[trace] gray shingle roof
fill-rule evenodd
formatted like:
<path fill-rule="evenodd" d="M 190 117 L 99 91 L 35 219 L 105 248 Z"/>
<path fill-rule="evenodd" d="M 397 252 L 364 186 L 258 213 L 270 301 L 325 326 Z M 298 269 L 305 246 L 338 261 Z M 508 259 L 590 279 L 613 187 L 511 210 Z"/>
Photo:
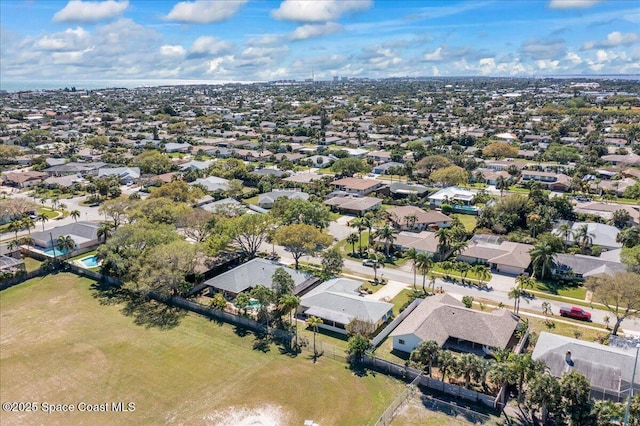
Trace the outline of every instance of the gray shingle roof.
<path fill-rule="evenodd" d="M 468 309 L 458 300 L 447 294 L 440 294 L 426 299 L 411 312 L 399 326 L 392 332 L 390 336 L 415 335 L 423 341 L 434 340 L 441 346 L 450 338 L 457 338 L 467 341 L 498 348 L 506 348 L 514 332 L 519 320 L 509 311 L 500 309 L 489 313 Z"/>
<path fill-rule="evenodd" d="M 231 270 L 205 281 L 206 285 L 213 287 L 219 290 L 231 292 L 236 294 L 258 285 L 262 285 L 271 289 L 272 285 L 272 278 L 277 268 L 282 267 L 293 279 L 296 288 L 303 288 L 308 280 L 317 279 L 314 277 L 305 273 L 291 269 L 281 264 L 260 258 L 255 258 L 250 261 L 239 266 Z M 294 290 L 295 295 L 297 290 Z"/>

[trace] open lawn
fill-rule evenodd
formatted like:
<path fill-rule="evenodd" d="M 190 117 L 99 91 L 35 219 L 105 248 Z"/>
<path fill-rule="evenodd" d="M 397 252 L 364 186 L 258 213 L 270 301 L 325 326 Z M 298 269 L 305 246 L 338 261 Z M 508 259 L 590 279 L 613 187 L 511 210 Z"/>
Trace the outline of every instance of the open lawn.
<path fill-rule="evenodd" d="M 554 282 L 548 281 L 544 281 L 536 280 L 533 290 L 535 290 L 547 293 L 564 297 L 568 297 L 577 299 L 584 300 L 586 296 L 586 288 L 582 286 L 557 286 Z"/>
<path fill-rule="evenodd" d="M 27 272 L 33 271 L 37 269 L 41 266 L 43 262 L 32 258 L 30 257 L 24 257 L 25 267 Z"/>
<path fill-rule="evenodd" d="M 73 404 L 76 412 L 45 415 L 40 411 L 36 413 L 2 413 L 2 424 L 258 424 L 284 424 L 301 425 L 305 419 L 313 419 L 321 425 L 355 425 L 372 424 L 401 390 L 402 384 L 381 374 L 354 375 L 345 364 L 323 357 L 314 365 L 308 352 L 295 356 L 284 354 L 273 344 L 263 344 L 251 333 L 152 303 L 133 303 L 116 291 L 97 289 L 92 281 L 71 274 L 61 273 L 31 280 L 0 293 L 0 397 L 2 401 L 34 401 L 38 403 Z M 119 401 L 136 403 L 134 412 L 77 412 L 78 403 L 101 404 Z"/>
<path fill-rule="evenodd" d="M 453 217 L 457 217 L 461 222 L 464 226 L 467 232 L 471 232 L 475 229 L 477 221 L 477 216 L 464 214 L 453 214 L 451 216 Z"/>

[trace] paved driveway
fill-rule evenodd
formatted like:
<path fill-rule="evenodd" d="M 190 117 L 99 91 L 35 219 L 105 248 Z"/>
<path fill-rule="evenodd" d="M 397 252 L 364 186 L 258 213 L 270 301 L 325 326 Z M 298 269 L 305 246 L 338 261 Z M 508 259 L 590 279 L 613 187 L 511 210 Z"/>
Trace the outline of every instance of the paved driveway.
<path fill-rule="evenodd" d="M 489 286 L 493 287 L 493 289 L 498 291 L 509 292 L 512 288 L 516 286 L 515 281 L 516 276 L 507 275 L 503 275 L 498 273 L 492 272 L 492 278 L 489 282 Z"/>

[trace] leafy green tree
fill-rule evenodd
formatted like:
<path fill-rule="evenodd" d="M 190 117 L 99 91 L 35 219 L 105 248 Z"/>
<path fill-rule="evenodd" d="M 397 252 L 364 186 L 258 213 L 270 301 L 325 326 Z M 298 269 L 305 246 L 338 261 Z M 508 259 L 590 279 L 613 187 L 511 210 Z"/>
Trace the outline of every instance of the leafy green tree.
<path fill-rule="evenodd" d="M 281 297 L 285 295 L 292 295 L 295 286 L 295 282 L 289 273 L 282 267 L 278 267 L 275 271 L 272 277 L 272 288 L 274 292 L 274 296 L 275 300 L 280 300 Z"/>
<path fill-rule="evenodd" d="M 372 346 L 369 340 L 364 336 L 358 333 L 348 339 L 348 343 L 347 352 L 350 356 L 353 363 L 357 364 L 361 362 L 366 352 L 370 350 Z"/>
<path fill-rule="evenodd" d="M 234 300 L 234 305 L 241 311 L 244 316 L 247 312 L 247 308 L 251 305 L 251 298 L 249 294 L 244 292 L 242 292 L 238 294 Z"/>
<path fill-rule="evenodd" d="M 429 179 L 433 182 L 438 183 L 445 187 L 455 185 L 459 185 L 468 183 L 469 178 L 469 174 L 464 168 L 457 166 L 450 166 L 436 170 L 429 175 Z"/>
<path fill-rule="evenodd" d="M 184 181 L 177 180 L 166 184 L 165 184 L 157 188 L 152 188 L 149 198 L 166 198 L 172 201 L 176 202 L 191 203 L 203 197 L 205 194 L 203 190 L 197 186 L 191 185 Z"/>
<path fill-rule="evenodd" d="M 452 231 L 446 228 L 439 228 L 435 233 L 436 238 L 438 239 L 437 252 L 439 261 L 445 260 L 451 251 L 452 239 Z"/>
<path fill-rule="evenodd" d="M 259 305 L 258 312 L 258 318 L 264 320 L 267 327 L 269 326 L 269 313 L 268 309 L 271 304 L 276 301 L 274 292 L 268 288 L 262 285 L 258 285 L 250 290 L 250 296 L 254 298 L 258 301 Z"/>
<path fill-rule="evenodd" d="M 333 239 L 325 233 L 310 225 L 300 224 L 295 225 L 289 225 L 281 227 L 276 231 L 275 237 L 275 241 L 286 248 L 293 255 L 296 270 L 299 270 L 299 260 L 304 255 L 314 255 L 318 250 L 328 246 L 332 243 Z"/>
<path fill-rule="evenodd" d="M 224 310 L 227 306 L 227 302 L 222 293 L 216 293 L 214 297 L 212 299 L 210 303 L 210 307 L 214 309 L 220 310 Z"/>
<path fill-rule="evenodd" d="M 151 151 L 146 151 L 140 154 L 133 159 L 133 165 L 139 167 L 143 173 L 148 174 L 154 174 L 154 175 L 166 173 L 171 170 L 171 164 L 168 157 L 158 151 L 150 150 Z"/>
<path fill-rule="evenodd" d="M 618 330 L 623 320 L 628 317 L 637 317 L 640 309 L 640 275 L 632 272 L 625 272 L 621 273 L 617 273 L 612 276 L 602 274 L 594 276 L 588 277 L 585 283 L 585 287 L 593 292 L 594 299 L 605 306 L 607 310 L 615 316 L 616 321 L 612 331 L 612 335 L 617 335 Z"/>
<path fill-rule="evenodd" d="M 616 238 L 616 242 L 623 244 L 625 248 L 630 248 L 636 246 L 640 244 L 640 227 L 634 226 L 623 229 L 617 234 Z"/>
<path fill-rule="evenodd" d="M 354 174 L 363 173 L 367 173 L 372 169 L 361 159 L 352 157 L 348 157 L 339 159 L 333 163 L 331 167 L 331 171 L 340 176 L 352 177 Z"/>
<path fill-rule="evenodd" d="M 194 274 L 200 255 L 200 250 L 198 246 L 181 240 L 177 240 L 164 244 L 157 245 L 144 252 L 144 256 L 137 259 L 137 273 L 133 283 L 136 289 L 144 291 L 152 290 L 168 296 L 187 296 L 193 285 L 186 280 L 187 276 Z"/>
<path fill-rule="evenodd" d="M 330 211 L 328 207 L 323 204 L 306 200 L 292 199 L 281 197 L 274 204 L 271 213 L 282 225 L 301 224 L 305 224 L 314 226 L 322 230 L 328 226 L 330 217 Z"/>
<path fill-rule="evenodd" d="M 263 242 L 265 242 L 268 236 L 271 231 L 273 220 L 270 215 L 250 214 L 246 214 L 235 218 L 229 219 L 225 224 L 226 231 L 232 241 L 239 246 L 244 253 L 250 258 L 254 258 Z"/>
<path fill-rule="evenodd" d="M 472 296 L 463 296 L 462 301 L 466 308 L 472 308 L 473 303 L 474 299 Z"/>
<path fill-rule="evenodd" d="M 344 266 L 344 260 L 338 248 L 333 248 L 327 250 L 323 252 L 322 257 L 322 266 L 323 274 L 328 277 L 339 275 L 342 271 Z"/>
<path fill-rule="evenodd" d="M 198 208 L 186 210 L 184 214 L 178 218 L 177 226 L 182 229 L 185 236 L 198 243 L 204 242 L 214 231 L 216 223 L 215 219 L 212 213 Z"/>
<path fill-rule="evenodd" d="M 613 212 L 612 217 L 612 224 L 618 228 L 623 229 L 630 225 L 628 224 L 633 222 L 632 218 L 629 212 L 623 209 L 620 209 Z"/>
<path fill-rule="evenodd" d="M 495 142 L 490 144 L 483 148 L 482 153 L 484 157 L 502 158 L 509 157 L 516 157 L 518 153 L 518 147 L 513 146 L 506 142 Z"/>

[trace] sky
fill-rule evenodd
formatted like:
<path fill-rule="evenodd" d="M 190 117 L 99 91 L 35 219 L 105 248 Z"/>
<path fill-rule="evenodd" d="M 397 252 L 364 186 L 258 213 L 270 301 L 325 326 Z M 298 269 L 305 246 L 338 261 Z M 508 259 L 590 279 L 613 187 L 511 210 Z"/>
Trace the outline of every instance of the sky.
<path fill-rule="evenodd" d="M 410 0 L 205 0 L 183 1 L 117 0 L 103 1 L 1 0 L 0 7 L 0 81 L 99 80 L 145 80 L 268 81 L 284 79 L 304 79 L 329 80 L 335 77 L 512 76 L 640 74 L 640 3 L 636 0 L 456 0 L 430 1 Z"/>

